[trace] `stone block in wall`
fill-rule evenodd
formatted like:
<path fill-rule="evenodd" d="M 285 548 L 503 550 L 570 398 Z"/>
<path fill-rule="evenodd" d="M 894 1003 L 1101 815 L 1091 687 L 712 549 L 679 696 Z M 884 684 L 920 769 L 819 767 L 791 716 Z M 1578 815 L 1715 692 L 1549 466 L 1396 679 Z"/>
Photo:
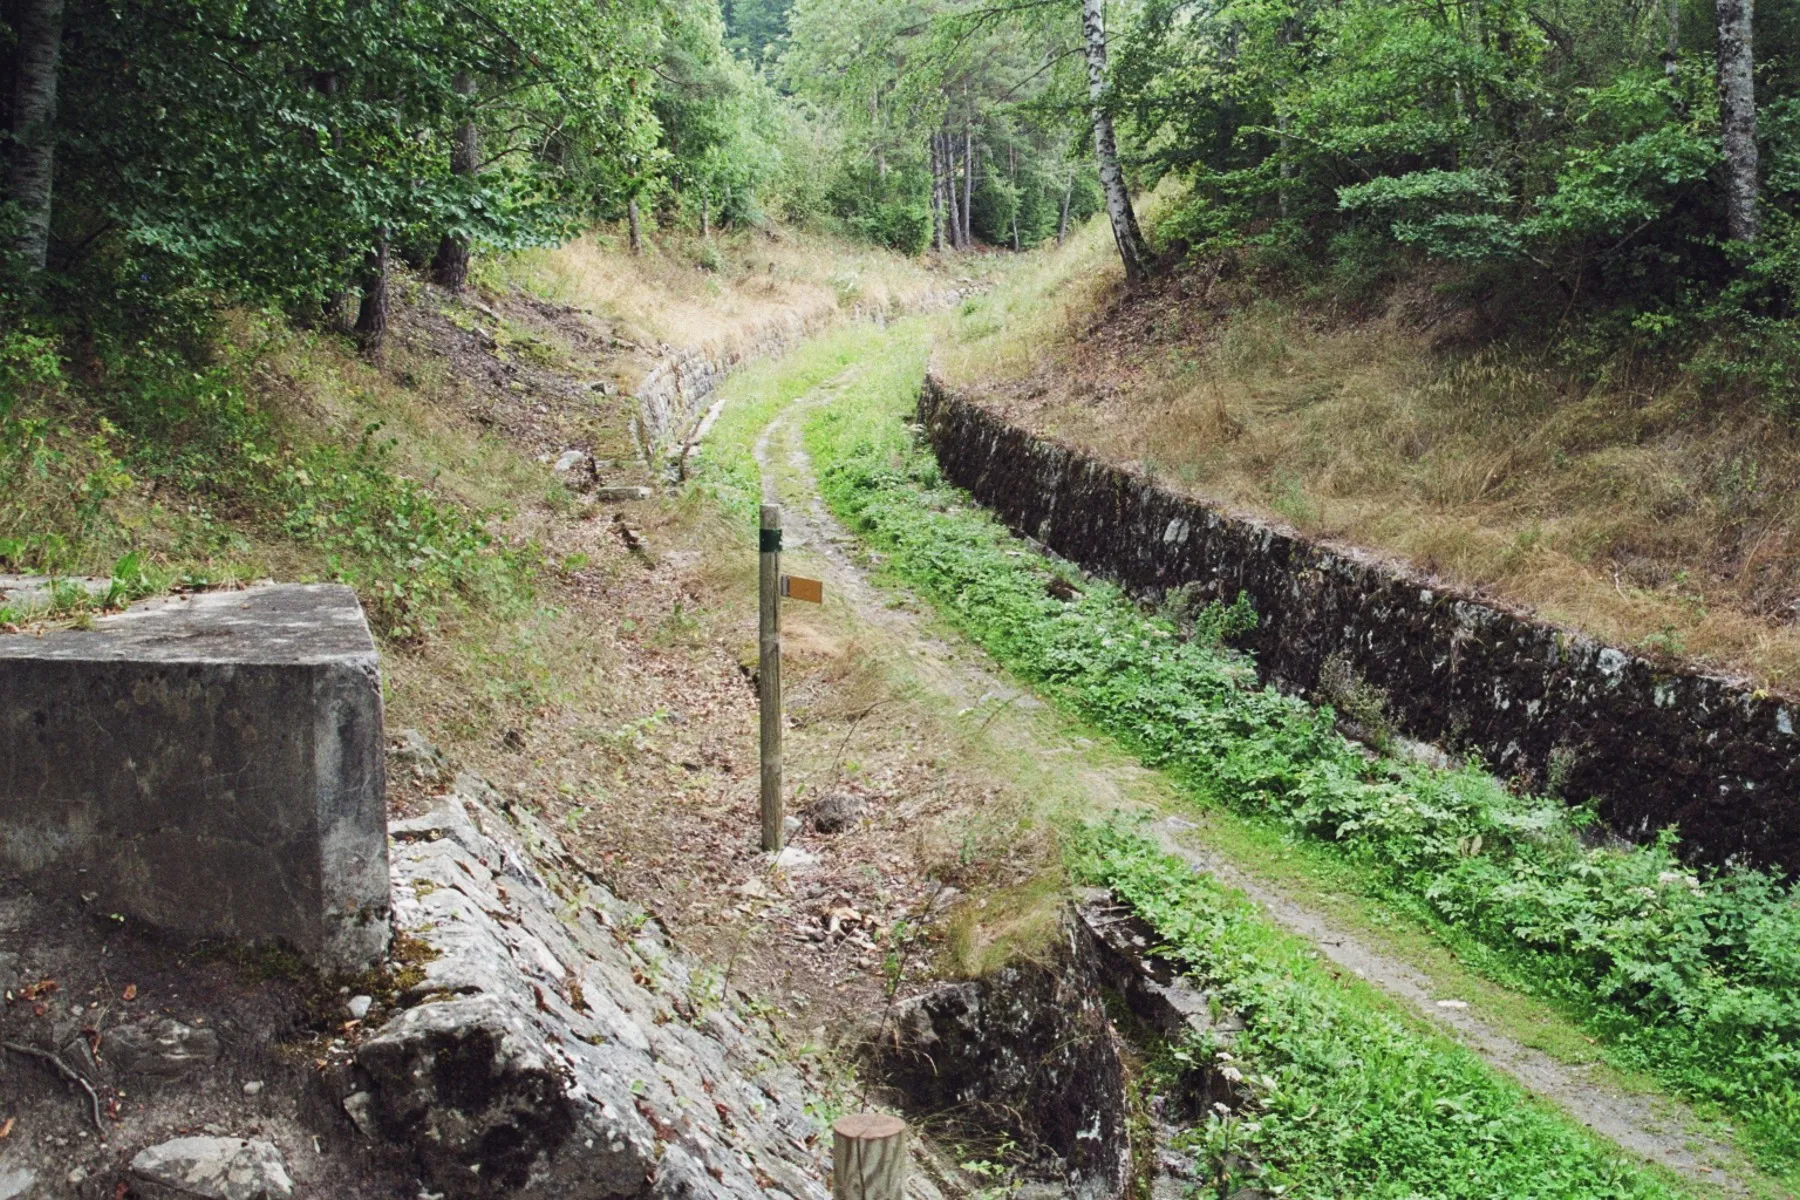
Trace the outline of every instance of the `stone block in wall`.
<path fill-rule="evenodd" d="M 89 896 L 101 911 L 120 912 L 183 935 L 286 942 L 323 968 L 352 970 L 378 962 L 387 945 L 389 904 L 382 707 L 377 651 L 354 593 L 337 585 L 269 585 L 149 601 L 77 629 L 0 636 L 0 869 L 25 875 L 38 890 Z"/>

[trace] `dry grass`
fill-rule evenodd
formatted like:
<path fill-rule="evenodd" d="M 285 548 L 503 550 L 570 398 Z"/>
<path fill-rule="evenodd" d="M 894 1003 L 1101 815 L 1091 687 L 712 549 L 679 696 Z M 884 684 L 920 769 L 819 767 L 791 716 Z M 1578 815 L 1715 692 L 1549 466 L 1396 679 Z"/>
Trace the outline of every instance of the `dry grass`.
<path fill-rule="evenodd" d="M 946 288 L 946 278 L 922 262 L 876 248 L 813 234 L 801 236 L 779 228 L 723 232 L 706 241 L 692 234 L 666 233 L 647 238 L 642 255 L 630 255 L 622 229 L 608 229 L 553 249 L 525 253 L 489 266 L 488 282 L 513 284 L 549 298 L 584 307 L 614 322 L 622 338 L 649 347 L 659 343 L 727 352 L 755 342 L 772 330 L 814 325 L 851 311 L 899 312 Z"/>
<path fill-rule="evenodd" d="M 1585 387 L 1526 348 L 1443 349 L 1445 322 L 1457 319 L 1425 288 L 1396 295 L 1380 317 L 1356 323 L 1321 320 L 1203 272 L 1185 272 L 1136 297 L 1123 297 L 1103 229 L 1092 229 L 962 316 L 937 366 L 953 379 L 990 393 L 996 406 L 1030 427 L 1135 466 L 1176 489 L 1279 520 L 1320 538 L 1368 547 L 1617 644 L 1699 661 L 1779 687 L 1800 687 L 1800 542 L 1800 440 L 1788 423 L 1753 405 L 1708 396 L 1688 377 L 1629 379 Z"/>

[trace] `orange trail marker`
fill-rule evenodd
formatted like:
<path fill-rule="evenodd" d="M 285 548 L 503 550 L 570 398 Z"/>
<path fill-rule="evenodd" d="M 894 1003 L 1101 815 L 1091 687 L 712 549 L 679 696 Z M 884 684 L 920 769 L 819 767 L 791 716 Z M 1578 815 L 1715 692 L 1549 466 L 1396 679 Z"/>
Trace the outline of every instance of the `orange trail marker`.
<path fill-rule="evenodd" d="M 823 595 L 823 585 L 822 581 L 802 577 L 783 575 L 781 579 L 781 594 L 786 598 L 816 604 L 822 603 Z"/>

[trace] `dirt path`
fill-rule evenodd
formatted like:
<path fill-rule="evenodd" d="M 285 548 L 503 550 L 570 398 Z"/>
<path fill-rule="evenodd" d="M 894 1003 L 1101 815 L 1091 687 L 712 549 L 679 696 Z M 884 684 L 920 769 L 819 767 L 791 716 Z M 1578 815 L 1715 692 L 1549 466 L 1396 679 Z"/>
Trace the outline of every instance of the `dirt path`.
<path fill-rule="evenodd" d="M 857 620 L 903 647 L 921 687 L 943 696 L 967 712 L 982 708 L 985 736 L 1068 779 L 1090 813 L 1146 804 L 1166 809 L 1171 798 L 1156 775 L 1134 764 L 1104 761 L 1088 741 L 1067 731 L 1039 699 L 1010 679 L 981 651 L 937 633 L 913 606 L 896 606 L 893 593 L 877 588 L 849 550 L 856 542 L 826 510 L 799 430 L 807 413 L 857 383 L 854 368 L 788 406 L 763 432 L 755 448 L 768 502 L 783 502 L 786 546 L 823 575 L 829 591 L 850 609 Z M 1739 1175 L 1754 1176 L 1736 1150 L 1703 1132 L 1703 1125 L 1685 1105 L 1666 1096 L 1626 1091 L 1605 1084 L 1593 1068 L 1564 1063 L 1509 1036 L 1462 1000 L 1440 993 L 1427 973 L 1374 945 L 1326 913 L 1295 902 L 1272 885 L 1203 844 L 1199 826 L 1178 816 L 1164 816 L 1155 827 L 1169 849 L 1249 896 L 1277 925 L 1314 943 L 1325 958 L 1376 986 L 1537 1095 L 1643 1160 L 1659 1164 L 1715 1195 L 1752 1195 Z"/>

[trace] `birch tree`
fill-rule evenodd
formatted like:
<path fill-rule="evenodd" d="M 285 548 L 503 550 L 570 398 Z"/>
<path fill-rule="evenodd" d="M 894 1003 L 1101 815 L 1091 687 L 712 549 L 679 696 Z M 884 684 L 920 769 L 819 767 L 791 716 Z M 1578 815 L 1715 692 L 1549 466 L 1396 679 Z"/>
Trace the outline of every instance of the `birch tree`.
<path fill-rule="evenodd" d="M 63 24 L 64 0 L 26 0 L 20 7 L 17 30 L 16 73 L 13 83 L 11 145 L 7 163 L 4 199 L 17 207 L 21 218 L 11 245 L 30 274 L 41 273 L 46 266 L 54 168 L 55 134 L 54 126 Z"/>
<path fill-rule="evenodd" d="M 1717 69 L 1721 109 L 1722 140 L 1727 168 L 1727 225 L 1730 238 L 1742 242 L 1754 242 L 1758 233 L 1759 172 L 1753 70 L 1753 0 L 1716 0 L 1718 36 Z"/>
<path fill-rule="evenodd" d="M 1136 285 L 1148 276 L 1149 253 L 1138 223 L 1120 163 L 1112 120 L 1107 108 L 1107 50 L 1104 17 L 1104 0 L 1082 0 L 1082 24 L 1097 165 L 1105 200 L 1106 209 L 1128 284 Z"/>

